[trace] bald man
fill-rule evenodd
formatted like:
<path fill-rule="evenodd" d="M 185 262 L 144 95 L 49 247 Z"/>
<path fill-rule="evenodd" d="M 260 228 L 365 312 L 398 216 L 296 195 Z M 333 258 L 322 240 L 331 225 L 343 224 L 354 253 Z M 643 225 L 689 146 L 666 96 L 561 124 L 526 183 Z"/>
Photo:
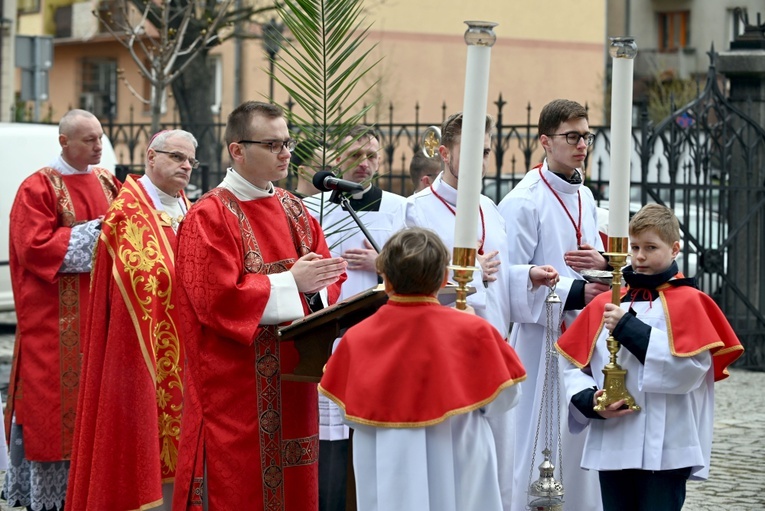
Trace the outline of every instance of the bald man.
<path fill-rule="evenodd" d="M 63 510 L 72 444 L 79 384 L 81 332 L 85 325 L 93 248 L 100 232 L 101 220 L 121 187 L 111 172 L 96 166 L 101 160 L 103 130 L 97 118 L 85 110 L 72 110 L 65 114 L 58 125 L 61 153 L 50 165 L 35 172 L 22 183 L 16 195 L 10 216 L 10 269 L 17 321 L 16 340 L 6 414 L 6 429 L 10 434 L 10 465 L 6 475 L 4 494 L 11 507 L 24 506 L 36 510 Z"/>

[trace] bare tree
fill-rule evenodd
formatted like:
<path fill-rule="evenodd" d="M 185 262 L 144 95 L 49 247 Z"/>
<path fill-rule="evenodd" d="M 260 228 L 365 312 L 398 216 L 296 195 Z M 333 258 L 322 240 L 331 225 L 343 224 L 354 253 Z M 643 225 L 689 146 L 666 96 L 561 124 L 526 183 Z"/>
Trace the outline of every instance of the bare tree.
<path fill-rule="evenodd" d="M 210 49 L 230 38 L 253 38 L 261 35 L 247 33 L 239 27 L 248 22 L 258 23 L 260 15 L 276 8 L 274 0 L 112 0 L 112 14 L 105 18 L 96 13 L 113 36 L 128 49 L 140 72 L 151 83 L 152 95 L 145 99 L 131 84 L 127 84 L 130 90 L 143 101 L 152 106 L 152 130 L 157 131 L 167 87 L 171 87 L 183 129 L 194 134 L 199 143 L 196 154 L 204 169 L 214 174 L 218 172 L 222 148 L 214 128 L 213 114 L 210 102 L 214 80 L 208 63 Z"/>
<path fill-rule="evenodd" d="M 113 3 L 114 11 L 103 14 L 99 11 L 93 11 L 113 37 L 126 48 L 142 75 L 151 85 L 150 97 L 145 97 L 121 74 L 123 81 L 134 96 L 151 107 L 152 132 L 158 131 L 166 89 L 204 49 L 216 43 L 221 37 L 220 31 L 227 25 L 227 13 L 234 0 L 222 0 L 217 3 L 217 11 L 211 12 L 207 9 L 204 1 L 198 0 L 155 2 L 138 0 Z M 192 25 L 202 19 L 207 23 L 202 30 L 194 29 Z"/>

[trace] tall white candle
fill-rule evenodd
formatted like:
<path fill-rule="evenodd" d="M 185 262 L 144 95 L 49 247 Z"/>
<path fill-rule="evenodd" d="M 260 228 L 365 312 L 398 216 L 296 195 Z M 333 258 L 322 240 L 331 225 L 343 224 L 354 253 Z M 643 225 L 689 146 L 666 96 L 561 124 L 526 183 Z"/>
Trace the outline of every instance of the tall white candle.
<path fill-rule="evenodd" d="M 467 46 L 467 58 L 460 151 L 458 188 L 455 227 L 454 247 L 475 249 L 478 241 L 478 229 L 483 157 L 491 48 L 496 38 L 492 30 L 496 23 L 467 21 L 469 28 L 465 35 Z"/>
<path fill-rule="evenodd" d="M 611 130 L 611 141 L 609 195 L 609 214 L 608 233 L 609 237 L 621 238 L 628 237 L 630 172 L 630 161 L 632 150 L 632 137 L 631 132 L 632 122 L 633 72 L 634 59 L 638 51 L 633 38 L 611 38 L 610 54 L 613 58 L 612 67 Z"/>

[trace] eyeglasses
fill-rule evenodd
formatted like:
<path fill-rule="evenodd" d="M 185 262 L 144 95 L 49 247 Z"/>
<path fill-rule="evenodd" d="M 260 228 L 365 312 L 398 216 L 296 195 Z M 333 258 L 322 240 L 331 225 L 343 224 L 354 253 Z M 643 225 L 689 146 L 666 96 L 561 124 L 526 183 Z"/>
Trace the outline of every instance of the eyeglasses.
<path fill-rule="evenodd" d="M 264 145 L 268 146 L 272 153 L 277 154 L 281 152 L 284 147 L 291 152 L 295 149 L 296 143 L 296 139 L 288 139 L 286 140 L 268 140 L 264 141 L 246 140 L 241 140 L 237 142 L 240 144 L 257 144 Z"/>
<path fill-rule="evenodd" d="M 565 133 L 559 134 L 551 134 L 546 136 L 552 137 L 559 136 L 564 136 L 568 144 L 574 146 L 578 145 L 580 139 L 584 140 L 586 145 L 590 146 L 594 143 L 595 135 L 591 133 L 587 133 L 583 134 L 573 131 Z"/>
<path fill-rule="evenodd" d="M 200 162 L 194 158 L 187 155 L 181 152 L 175 151 L 168 151 L 153 149 L 156 153 L 160 153 L 168 155 L 174 162 L 182 164 L 186 161 L 188 161 L 192 169 L 198 169 Z"/>

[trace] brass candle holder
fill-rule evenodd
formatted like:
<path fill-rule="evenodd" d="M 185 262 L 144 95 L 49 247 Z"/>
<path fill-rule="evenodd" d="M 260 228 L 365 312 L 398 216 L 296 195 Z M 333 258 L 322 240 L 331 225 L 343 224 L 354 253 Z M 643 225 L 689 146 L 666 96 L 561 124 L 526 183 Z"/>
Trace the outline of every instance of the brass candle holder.
<path fill-rule="evenodd" d="M 479 270 L 475 265 L 477 249 L 473 248 L 455 247 L 453 250 L 453 256 L 452 263 L 449 267 L 453 272 L 453 277 L 459 286 L 456 289 L 456 308 L 460 310 L 467 310 L 467 305 L 468 285 L 472 280 L 473 271 Z"/>
<path fill-rule="evenodd" d="M 620 366 L 617 361 L 617 353 L 620 348 L 620 344 L 611 333 L 607 339 L 607 348 L 610 355 L 609 363 L 601 370 L 604 375 L 603 393 L 597 399 L 597 404 L 592 408 L 596 411 L 603 411 L 611 404 L 620 400 L 624 399 L 626 406 L 635 411 L 640 411 L 640 407 L 626 388 L 626 375 L 627 371 Z M 621 291 L 622 268 L 626 263 L 628 252 L 628 237 L 608 237 L 608 252 L 605 253 L 613 270 L 613 277 L 611 285 L 611 302 L 616 305 L 620 305 Z"/>

